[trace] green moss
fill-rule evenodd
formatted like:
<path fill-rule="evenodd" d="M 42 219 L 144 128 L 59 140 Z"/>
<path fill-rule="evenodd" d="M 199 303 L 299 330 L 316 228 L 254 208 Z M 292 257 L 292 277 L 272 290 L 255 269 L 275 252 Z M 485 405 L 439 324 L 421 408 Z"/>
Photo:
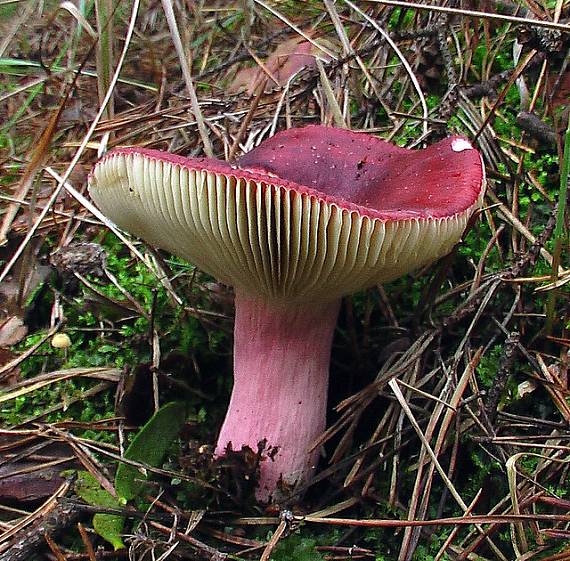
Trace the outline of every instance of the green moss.
<path fill-rule="evenodd" d="M 270 557 L 271 561 L 324 561 L 324 557 L 315 549 L 317 542 L 312 538 L 308 537 L 304 537 L 300 534 L 293 534 L 284 539 L 280 540 Z"/>

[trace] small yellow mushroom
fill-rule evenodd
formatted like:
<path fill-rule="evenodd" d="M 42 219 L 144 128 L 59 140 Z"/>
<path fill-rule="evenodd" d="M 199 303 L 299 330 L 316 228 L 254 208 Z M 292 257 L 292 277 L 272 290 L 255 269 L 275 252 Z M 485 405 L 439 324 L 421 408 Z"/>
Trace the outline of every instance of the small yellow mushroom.
<path fill-rule="evenodd" d="M 63 333 L 56 333 L 51 340 L 51 347 L 58 349 L 66 349 L 70 347 L 72 343 L 70 338 L 67 334 Z"/>

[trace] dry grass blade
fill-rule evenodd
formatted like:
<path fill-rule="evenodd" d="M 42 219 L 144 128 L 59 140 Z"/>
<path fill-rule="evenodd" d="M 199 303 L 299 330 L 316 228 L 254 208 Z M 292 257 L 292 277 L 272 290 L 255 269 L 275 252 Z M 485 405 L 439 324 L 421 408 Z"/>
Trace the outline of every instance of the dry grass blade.
<path fill-rule="evenodd" d="M 62 325 L 58 324 L 48 331 L 46 335 L 42 338 L 35 344 L 30 347 L 24 352 L 15 358 L 9 361 L 5 364 L 0 367 L 0 381 L 4 375 L 10 371 L 36 352 L 38 348 L 48 340 L 56 333 L 58 332 Z"/>
<path fill-rule="evenodd" d="M 521 506 L 519 498 L 519 489 L 517 483 L 517 462 L 524 458 L 529 458 L 533 457 L 561 464 L 565 466 L 570 463 L 570 459 L 566 458 L 555 458 L 538 454 L 525 452 L 513 455 L 506 461 L 506 466 L 509 484 L 510 496 L 514 514 L 520 515 L 521 511 Z M 529 544 L 523 520 L 513 522 L 516 538 L 513 542 L 517 548 L 517 556 L 522 556 L 529 551 Z"/>
<path fill-rule="evenodd" d="M 199 551 L 208 555 L 210 559 L 220 558 L 222 554 L 218 550 L 195 538 L 179 531 L 175 529 L 169 528 L 155 521 L 149 521 L 148 524 L 152 527 L 169 536 L 173 536 L 181 541 L 189 544 Z"/>
<path fill-rule="evenodd" d="M 534 521 L 555 522 L 570 522 L 570 515 L 566 514 L 505 514 L 501 515 L 478 515 L 422 520 L 371 519 L 359 519 L 328 517 L 320 517 L 309 515 L 295 515 L 293 519 L 297 522 L 322 525 L 327 524 L 344 527 L 393 528 L 443 526 L 466 526 L 486 524 L 510 524 L 516 522 L 530 522 Z M 277 522 L 275 517 L 264 517 L 262 518 L 234 518 L 231 522 L 237 525 L 246 525 L 271 524 Z"/>
<path fill-rule="evenodd" d="M 332 86 L 327 76 L 323 65 L 321 61 L 317 59 L 316 62 L 319 72 L 322 86 L 329 106 L 332 112 L 335 125 L 340 128 L 347 128 L 347 126 L 343 116 L 342 111 L 335 96 Z"/>
<path fill-rule="evenodd" d="M 49 212 L 52 206 L 59 195 L 86 147 L 99 121 L 102 117 L 106 109 L 106 106 L 113 94 L 113 90 L 120 74 L 133 33 L 139 6 L 139 0 L 135 0 L 132 7 L 131 17 L 123 49 L 110 85 L 104 99 L 83 140 L 57 186 L 50 197 L 46 205 L 34 223 L 29 229 L 25 237 L 18 248 L 5 266 L 0 274 L 0 283 L 4 280 L 16 262 L 20 257 L 42 222 Z"/>
<path fill-rule="evenodd" d="M 62 550 L 56 542 L 52 539 L 50 535 L 46 533 L 44 536 L 44 538 L 48 546 L 52 553 L 55 557 L 57 561 L 67 561 L 65 556 L 62 551 Z"/>
<path fill-rule="evenodd" d="M 566 270 L 559 274 L 560 279 L 555 282 L 550 283 L 535 289 L 535 292 L 539 293 L 557 289 L 563 287 L 570 282 L 570 274 L 568 270 Z M 535 281 L 534 279 L 529 282 L 542 282 L 547 279 L 542 279 Z"/>
<path fill-rule="evenodd" d="M 428 5 L 405 1 L 397 0 L 366 0 L 367 2 L 420 10 L 424 10 L 444 13 L 461 15 L 467 17 L 479 17 L 485 19 L 501 21 L 555 29 L 565 32 L 570 32 L 570 26 L 566 24 L 561 24 L 554 22 L 493 13 L 489 12 L 456 8 L 446 6 Z"/>
<path fill-rule="evenodd" d="M 373 19 L 353 3 L 349 0 L 344 0 L 344 2 L 360 15 L 380 33 L 393 50 L 405 69 L 417 93 L 422 109 L 422 124 L 424 135 L 427 135 L 428 131 L 428 124 L 429 112 L 423 91 L 413 70 L 409 63 L 395 42 L 385 30 Z"/>
<path fill-rule="evenodd" d="M 79 532 L 82 541 L 87 553 L 89 561 L 96 561 L 96 554 L 88 534 L 83 524 L 79 523 L 77 525 Z"/>
<path fill-rule="evenodd" d="M 392 379 L 388 384 L 394 393 L 410 422 L 416 431 L 427 453 L 430 457 L 436 469 L 455 500 L 464 511 L 467 511 L 468 507 L 467 506 L 457 491 L 455 487 L 445 472 L 431 446 L 422 431 L 414 416 L 412 411 L 407 403 L 403 394 L 398 386 L 396 379 Z"/>
<path fill-rule="evenodd" d="M 286 511 L 283 516 L 278 526 L 275 530 L 273 534 L 265 547 L 259 561 L 269 561 L 271 555 L 273 551 L 277 545 L 279 541 L 283 536 L 290 522 L 286 517 L 292 517 L 292 515 Z"/>
<path fill-rule="evenodd" d="M 37 144 L 35 144 L 30 162 L 25 171 L 15 196 L 16 201 L 24 200 L 32 186 L 38 174 L 49 157 L 49 148 L 53 137 L 56 131 L 58 123 L 66 102 L 65 96 L 58 107 L 53 113 Z M 0 246 L 6 244 L 8 234 L 12 228 L 12 224 L 20 208 L 20 202 L 12 202 L 3 214 L 2 222 L 0 226 Z"/>
<path fill-rule="evenodd" d="M 193 112 L 204 147 L 204 151 L 208 157 L 214 157 L 214 153 L 196 93 L 193 80 L 191 74 L 187 53 L 185 52 L 179 32 L 174 11 L 173 5 L 171 0 L 161 0 L 169 27 L 171 35 L 178 57 L 191 103 Z"/>
<path fill-rule="evenodd" d="M 241 143 L 245 133 L 253 118 L 260 102 L 261 102 L 263 96 L 263 92 L 268 81 L 268 77 L 262 76 L 259 81 L 253 92 L 253 99 L 247 113 L 244 118 L 236 135 L 228 153 L 228 160 L 232 160 L 236 154 Z"/>
<path fill-rule="evenodd" d="M 494 193 L 488 191 L 487 195 L 497 206 L 497 207 L 506 220 L 511 223 L 513 227 L 531 243 L 534 243 L 538 240 L 519 219 L 498 199 Z M 545 260 L 549 265 L 552 265 L 553 259 L 552 255 L 545 249 L 541 247 L 540 253 Z"/>
<path fill-rule="evenodd" d="M 567 385 L 559 376 L 557 372 L 557 367 L 548 367 L 545 363 L 541 355 L 537 355 L 536 358 L 542 375 L 545 382 L 545 387 L 551 396 L 563 419 L 568 423 L 570 423 L 570 405 L 567 400 L 568 396 L 568 390 Z"/>
<path fill-rule="evenodd" d="M 494 117 L 498 107 L 502 104 L 510 88 L 516 81 L 519 76 L 523 73 L 525 69 L 531 62 L 538 52 L 533 50 L 526 55 L 526 56 L 517 66 L 506 84 L 500 93 L 484 120 L 475 134 L 474 138 L 477 140 L 493 117 Z"/>
<path fill-rule="evenodd" d="M 457 535 L 459 531 L 459 526 L 452 530 L 447 538 L 434 558 L 434 561 L 440 561 L 443 557 Z M 465 513 L 465 517 L 471 516 L 472 512 L 480 498 L 482 493 L 482 489 L 480 489 L 470 504 L 468 509 Z"/>
<path fill-rule="evenodd" d="M 60 10 L 61 9 L 67 10 L 77 21 L 93 39 L 97 39 L 97 32 L 93 28 L 85 17 L 83 13 L 77 8 L 77 6 L 70 1 L 63 1 L 59 6 Z"/>
<path fill-rule="evenodd" d="M 473 380 L 474 370 L 479 362 L 483 349 L 479 349 L 473 358 L 466 366 L 449 401 L 446 405 L 446 409 L 433 449 L 435 455 L 439 457 L 443 450 L 453 421 L 456 417 L 459 405 L 464 398 L 464 394 L 468 386 Z M 424 484 L 422 474 L 422 459 L 420 459 L 416 481 L 416 487 L 414 491 L 408 517 L 410 519 L 417 518 L 418 511 L 413 508 L 415 498 L 420 504 L 419 514 L 423 517 L 427 514 L 433 478 L 433 472 L 438 466 L 432 462 Z M 419 536 L 419 532 L 409 528 L 405 532 L 401 547 L 400 558 L 407 559 L 413 551 L 409 543 L 417 543 Z M 426 433 L 433 433 L 437 419 L 437 408 L 430 418 L 429 424 Z M 501 551 L 490 539 L 489 544 L 498 559 L 506 559 Z M 465 516 L 472 510 L 473 502 L 465 510 Z M 428 451 L 422 448 L 422 456 Z"/>
<path fill-rule="evenodd" d="M 113 96 L 105 103 L 105 94 L 109 90 L 113 73 L 112 65 L 113 55 L 113 26 L 114 8 L 112 0 L 95 0 L 95 10 L 98 34 L 98 39 L 96 47 L 97 81 L 97 85 L 100 104 L 105 107 L 105 111 L 104 118 L 108 120 L 112 119 L 114 115 L 114 100 Z"/>
<path fill-rule="evenodd" d="M 254 0 L 254 2 L 258 4 L 271 13 L 276 17 L 314 46 L 328 56 L 334 60 L 336 60 L 335 54 L 315 40 L 293 23 L 286 17 L 274 8 L 262 0 Z"/>
<path fill-rule="evenodd" d="M 4 37 L 0 43 L 0 57 L 4 56 L 4 54 L 10 43 L 14 38 L 20 28 L 30 17 L 35 7 L 35 3 L 31 1 L 26 3 L 26 4 L 17 16 L 10 22 L 10 31 L 5 33 Z"/>
<path fill-rule="evenodd" d="M 102 378 L 108 380 L 117 381 L 120 374 L 120 370 L 111 368 L 74 368 L 57 372 L 53 372 L 39 380 L 35 379 L 23 382 L 15 389 L 5 392 L 0 395 L 0 403 L 4 403 L 16 398 L 21 397 L 42 388 L 61 381 L 72 379 L 78 377 L 89 377 Z"/>
<path fill-rule="evenodd" d="M 57 491 L 57 492 L 34 511 L 16 523 L 7 531 L 0 533 L 0 555 L 13 545 L 9 540 L 10 540 L 22 530 L 26 528 L 45 517 L 46 515 L 56 507 L 59 498 L 65 496 L 70 487 L 70 483 L 64 482 Z"/>

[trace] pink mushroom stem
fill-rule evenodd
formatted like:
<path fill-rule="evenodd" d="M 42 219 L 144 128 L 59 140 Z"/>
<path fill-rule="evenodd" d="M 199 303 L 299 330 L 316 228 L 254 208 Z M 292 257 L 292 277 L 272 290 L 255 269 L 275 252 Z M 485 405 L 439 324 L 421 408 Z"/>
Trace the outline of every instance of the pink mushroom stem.
<path fill-rule="evenodd" d="M 234 385 L 228 411 L 217 442 L 216 455 L 223 455 L 229 444 L 234 451 L 246 446 L 257 452 L 259 442 L 266 439 L 266 452 L 260 467 L 260 478 L 256 494 L 258 500 L 269 500 L 281 483 L 284 491 L 307 480 L 315 469 L 319 453 L 318 448 L 311 450 L 311 445 L 325 429 L 328 382 L 331 345 L 341 300 L 331 302 L 304 304 L 277 303 L 248 297 L 236 291 L 236 314 L 234 332 Z"/>

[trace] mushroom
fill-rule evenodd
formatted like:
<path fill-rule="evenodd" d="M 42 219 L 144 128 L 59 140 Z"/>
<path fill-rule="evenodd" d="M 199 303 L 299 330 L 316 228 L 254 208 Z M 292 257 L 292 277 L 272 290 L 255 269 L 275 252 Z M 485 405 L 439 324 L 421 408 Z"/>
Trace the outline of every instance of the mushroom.
<path fill-rule="evenodd" d="M 266 92 L 270 92 L 276 88 L 283 88 L 289 80 L 304 68 L 313 69 L 317 68 L 316 60 L 317 56 L 327 62 L 330 58 L 318 47 L 301 36 L 297 35 L 280 44 L 268 57 L 263 67 L 244 68 L 237 73 L 228 88 L 229 93 L 237 93 L 244 89 L 251 97 L 260 82 L 266 77 L 270 77 L 264 88 Z M 334 49 L 325 39 L 320 38 L 318 42 Z"/>
<path fill-rule="evenodd" d="M 462 137 L 451 137 L 422 150 L 410 150 L 389 144 L 371 135 L 321 126 L 310 126 L 278 133 L 238 159 L 234 165 L 208 158 L 188 158 L 154 150 L 131 148 L 114 150 L 97 163 L 90 177 L 90 194 L 102 211 L 120 227 L 161 248 L 186 259 L 235 289 L 234 384 L 228 412 L 217 441 L 216 454 L 222 457 L 228 448 L 257 450 L 260 442 L 266 443 L 256 495 L 262 501 L 275 499 L 308 480 L 315 468 L 320 453 L 312 446 L 325 427 L 330 351 L 341 298 L 362 289 L 391 280 L 447 254 L 460 239 L 470 217 L 483 200 L 484 174 L 480 154 Z"/>

